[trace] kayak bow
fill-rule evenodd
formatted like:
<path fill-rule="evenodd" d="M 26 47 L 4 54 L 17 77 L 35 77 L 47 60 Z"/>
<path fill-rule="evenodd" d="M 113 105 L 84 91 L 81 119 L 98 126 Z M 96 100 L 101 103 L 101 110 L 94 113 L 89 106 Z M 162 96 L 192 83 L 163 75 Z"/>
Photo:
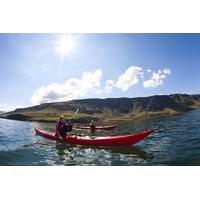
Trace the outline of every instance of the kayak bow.
<path fill-rule="evenodd" d="M 70 144 L 78 145 L 82 145 L 101 146 L 130 146 L 134 144 L 139 142 L 144 139 L 150 135 L 154 132 L 153 130 L 149 130 L 142 132 L 141 132 L 134 134 L 118 136 L 104 136 L 100 137 L 80 136 L 76 136 L 74 137 L 68 136 L 65 138 L 60 138 L 56 136 L 55 137 L 55 133 L 48 132 L 40 129 L 35 129 L 37 135 L 53 140 L 63 142 Z"/>

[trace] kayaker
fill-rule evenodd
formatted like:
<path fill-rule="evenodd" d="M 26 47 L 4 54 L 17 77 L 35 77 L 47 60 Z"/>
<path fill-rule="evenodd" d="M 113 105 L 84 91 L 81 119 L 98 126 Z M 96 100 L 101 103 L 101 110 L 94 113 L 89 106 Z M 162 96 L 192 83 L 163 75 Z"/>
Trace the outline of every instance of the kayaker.
<path fill-rule="evenodd" d="M 55 136 L 58 137 L 59 137 L 61 132 L 61 128 L 63 127 L 65 123 L 65 119 L 63 115 L 61 115 L 56 125 Z"/>
<path fill-rule="evenodd" d="M 71 132 L 73 128 L 73 125 L 72 120 L 65 120 L 64 123 L 62 123 L 60 130 L 60 131 L 59 135 L 63 138 L 65 138 L 69 132 Z"/>
<path fill-rule="evenodd" d="M 90 128 L 93 129 L 95 129 L 96 124 L 94 120 L 91 120 L 90 124 Z"/>

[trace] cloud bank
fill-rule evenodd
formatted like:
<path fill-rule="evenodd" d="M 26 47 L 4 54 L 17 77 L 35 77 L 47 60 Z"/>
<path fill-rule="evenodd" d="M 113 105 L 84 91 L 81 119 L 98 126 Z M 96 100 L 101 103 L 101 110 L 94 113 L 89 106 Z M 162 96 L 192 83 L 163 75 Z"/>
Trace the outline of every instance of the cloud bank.
<path fill-rule="evenodd" d="M 91 93 L 97 94 L 99 91 L 101 83 L 102 73 L 101 69 L 98 69 L 93 72 L 85 72 L 83 73 L 81 78 L 80 79 L 74 78 L 68 79 L 65 83 L 61 84 L 57 83 L 53 83 L 47 86 L 42 86 L 41 88 L 37 89 L 33 95 L 30 100 L 33 104 L 37 104 L 53 102 L 64 101 L 70 100 L 82 97 L 84 97 Z"/>
<path fill-rule="evenodd" d="M 149 88 L 147 89 L 154 88 L 155 88 L 163 84 L 164 79 L 168 76 L 167 75 L 171 74 L 171 73 L 170 69 L 165 69 L 161 70 L 156 71 L 158 72 L 153 72 L 152 75 L 150 79 L 143 82 L 144 89 L 145 88 Z"/>
<path fill-rule="evenodd" d="M 142 69 L 141 67 L 135 66 L 130 66 L 123 74 L 119 76 L 118 81 L 116 83 L 116 87 L 122 90 L 123 92 L 128 90 L 131 86 L 138 84 L 139 80 L 138 79 L 139 75 L 141 75 Z"/>
<path fill-rule="evenodd" d="M 141 67 L 137 66 L 130 66 L 115 80 L 110 79 L 105 81 L 102 86 L 102 79 L 103 73 L 101 69 L 97 69 L 92 72 L 83 72 L 82 77 L 78 79 L 79 78 L 72 78 L 67 80 L 63 83 L 53 83 L 49 85 L 38 88 L 30 99 L 34 105 L 44 103 L 57 102 L 62 101 L 66 101 L 86 97 L 90 95 L 107 94 L 111 93 L 113 89 L 117 89 L 125 92 L 135 85 L 139 84 L 141 82 L 144 88 L 147 89 L 155 88 L 163 84 L 164 81 L 171 72 L 168 68 L 158 70 L 157 72 L 150 70 L 152 69 L 145 70 Z M 150 79 L 145 80 L 145 71 L 149 77 L 151 75 Z"/>

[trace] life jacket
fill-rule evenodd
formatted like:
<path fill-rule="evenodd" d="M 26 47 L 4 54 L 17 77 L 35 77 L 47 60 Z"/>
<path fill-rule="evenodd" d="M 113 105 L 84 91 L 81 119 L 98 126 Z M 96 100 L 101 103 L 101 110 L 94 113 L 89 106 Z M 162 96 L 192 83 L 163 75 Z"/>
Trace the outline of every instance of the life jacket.
<path fill-rule="evenodd" d="M 71 132 L 73 128 L 71 124 L 67 124 L 69 125 L 66 125 L 66 130 L 67 132 Z"/>

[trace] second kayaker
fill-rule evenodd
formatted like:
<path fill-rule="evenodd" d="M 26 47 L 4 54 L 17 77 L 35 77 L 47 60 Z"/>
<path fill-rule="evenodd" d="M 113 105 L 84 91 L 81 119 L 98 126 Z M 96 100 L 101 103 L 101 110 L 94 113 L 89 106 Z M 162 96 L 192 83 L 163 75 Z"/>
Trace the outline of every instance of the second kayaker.
<path fill-rule="evenodd" d="M 95 121 L 93 120 L 91 120 L 90 124 L 90 128 L 93 129 L 95 129 L 96 125 Z"/>

